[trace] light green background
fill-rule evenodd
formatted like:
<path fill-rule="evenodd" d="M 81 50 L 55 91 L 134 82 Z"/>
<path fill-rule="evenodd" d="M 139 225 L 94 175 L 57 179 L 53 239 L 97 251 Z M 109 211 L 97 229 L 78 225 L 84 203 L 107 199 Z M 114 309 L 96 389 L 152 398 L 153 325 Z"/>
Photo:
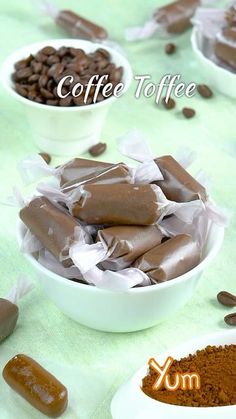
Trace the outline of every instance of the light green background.
<path fill-rule="evenodd" d="M 68 319 L 46 298 L 38 288 L 20 302 L 20 318 L 15 333 L 0 345 L 0 366 L 15 353 L 23 352 L 41 361 L 65 381 L 71 394 L 71 407 L 64 417 L 74 419 L 110 419 L 109 408 L 111 399 L 119 385 L 152 355 L 183 341 L 204 334 L 226 328 L 222 319 L 228 311 L 216 304 L 216 293 L 224 288 L 236 293 L 235 244 L 235 217 L 227 231 L 222 251 L 206 272 L 202 283 L 192 300 L 172 318 L 157 327 L 137 333 L 123 334 L 103 333 L 88 329 Z M 101 138 L 108 143 L 108 149 L 102 159 L 118 162 L 121 158 L 115 148 L 115 139 L 135 126 L 143 131 L 149 140 L 156 155 L 175 152 L 179 147 L 186 146 L 198 152 L 198 158 L 193 167 L 193 174 L 202 169 L 207 172 L 212 181 L 211 194 L 220 205 L 235 209 L 236 160 L 231 150 L 236 139 L 235 125 L 236 117 L 235 101 L 216 93 L 213 99 L 205 100 L 200 97 L 178 100 L 176 110 L 167 112 L 160 106 L 155 105 L 153 99 L 134 99 L 135 82 L 128 94 L 116 103 L 109 114 Z M 94 18 L 108 29 L 112 38 L 120 42 L 126 50 L 135 74 L 151 74 L 154 81 L 158 82 L 165 73 L 181 73 L 184 81 L 205 82 L 204 76 L 194 59 L 190 44 L 190 31 L 176 39 L 178 50 L 175 56 L 167 57 L 163 52 L 165 41 L 156 39 L 134 44 L 126 44 L 123 39 L 124 29 L 128 26 L 143 22 L 155 7 L 165 2 L 155 0 L 118 0 L 66 1 L 58 0 L 57 5 L 75 10 L 88 17 Z M 18 161 L 35 150 L 28 125 L 20 106 L 1 89 L 0 96 L 0 152 L 1 190 L 0 199 L 5 199 L 11 192 L 13 185 L 23 189 L 16 167 Z M 40 16 L 29 1 L 0 0 L 0 60 L 21 46 L 42 40 L 64 37 L 64 32 L 59 30 L 50 19 Z M 15 237 L 16 209 L 0 205 L 0 295 L 4 296 L 16 279 L 19 273 L 31 276 L 32 270 L 19 251 Z M 18 416 L 22 419 L 41 418 L 41 414 L 28 407 L 9 391 L 6 385 L 0 380 L 0 419 L 14 419 Z M 184 105 L 196 108 L 197 116 L 191 120 L 185 120 L 179 112 Z M 53 159 L 53 164 L 57 165 L 64 159 Z"/>

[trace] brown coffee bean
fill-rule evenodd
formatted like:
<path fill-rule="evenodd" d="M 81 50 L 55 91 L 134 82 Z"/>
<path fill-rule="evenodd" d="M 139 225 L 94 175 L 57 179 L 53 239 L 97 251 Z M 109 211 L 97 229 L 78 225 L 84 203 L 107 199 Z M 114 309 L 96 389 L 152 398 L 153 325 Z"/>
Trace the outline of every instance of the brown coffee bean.
<path fill-rule="evenodd" d="M 233 314 L 230 314 L 226 316 L 225 317 L 224 319 L 225 323 L 231 326 L 236 326 L 236 313 L 231 313 Z"/>
<path fill-rule="evenodd" d="M 59 102 L 58 101 L 57 99 L 48 99 L 47 101 L 46 99 L 46 104 L 52 106 L 57 106 Z"/>
<path fill-rule="evenodd" d="M 28 99 L 34 101 L 37 96 L 37 91 L 32 89 L 32 91 L 31 89 L 28 93 Z"/>
<path fill-rule="evenodd" d="M 39 51 L 35 56 L 35 58 L 38 62 L 45 63 L 47 60 L 48 56 Z"/>
<path fill-rule="evenodd" d="M 111 81 L 114 82 L 120 82 L 122 78 L 123 74 L 123 67 L 120 67 L 116 68 L 112 71 L 111 76 Z"/>
<path fill-rule="evenodd" d="M 175 53 L 176 51 L 176 45 L 173 43 L 167 43 L 165 46 L 165 52 L 167 55 L 171 55 Z"/>
<path fill-rule="evenodd" d="M 110 60 L 110 54 L 106 49 L 100 48 L 96 50 L 96 54 L 100 54 L 101 55 L 108 60 Z"/>
<path fill-rule="evenodd" d="M 96 157 L 100 155 L 105 152 L 105 151 L 107 147 L 106 143 L 102 143 L 100 142 L 93 146 L 89 149 L 89 153 L 94 157 Z"/>
<path fill-rule="evenodd" d="M 100 60 L 97 64 L 96 68 L 98 72 L 102 71 L 103 69 L 107 67 L 108 63 L 108 60 L 104 58 Z M 118 76 L 118 72 L 116 76 L 115 74 L 115 77 Z"/>
<path fill-rule="evenodd" d="M 16 84 L 15 87 L 16 92 L 22 96 L 25 97 L 27 97 L 28 93 L 27 89 L 26 89 L 19 84 Z"/>
<path fill-rule="evenodd" d="M 47 75 L 49 67 L 47 65 L 44 65 L 42 66 L 41 75 Z"/>
<path fill-rule="evenodd" d="M 77 48 L 70 48 L 69 51 L 71 55 L 75 57 L 82 58 L 86 57 L 86 56 L 85 52 L 81 49 Z"/>
<path fill-rule="evenodd" d="M 17 62 L 16 62 L 14 66 L 16 70 L 19 70 L 24 68 L 27 67 L 28 64 L 27 59 L 22 59 L 24 60 L 21 60 Z"/>
<path fill-rule="evenodd" d="M 38 62 L 34 60 L 31 62 L 31 66 L 34 73 L 40 73 L 42 70 L 43 64 L 40 62 Z"/>
<path fill-rule="evenodd" d="M 67 107 L 71 105 L 72 101 L 72 96 L 66 96 L 68 97 L 59 100 L 59 106 L 63 106 Z"/>
<path fill-rule="evenodd" d="M 50 66 L 59 62 L 60 62 L 60 59 L 58 55 L 50 55 L 47 60 L 46 62 L 48 66 Z"/>
<path fill-rule="evenodd" d="M 16 76 L 16 80 L 19 81 L 27 79 L 32 75 L 32 69 L 30 67 L 26 67 L 16 71 L 15 76 Z"/>
<path fill-rule="evenodd" d="M 50 79 L 49 80 L 46 87 L 47 87 L 47 91 L 48 89 L 51 93 L 52 92 L 55 85 L 55 83 L 53 79 L 52 78 Z"/>
<path fill-rule="evenodd" d="M 203 84 L 199 84 L 198 86 L 197 84 L 197 90 L 202 97 L 205 98 L 211 98 L 213 96 L 213 92 L 212 91 L 207 85 Z"/>
<path fill-rule="evenodd" d="M 169 97 L 166 103 L 166 98 L 163 98 L 162 101 L 163 106 L 168 110 L 174 109 L 176 105 L 176 103 L 174 99 L 170 98 Z"/>
<path fill-rule="evenodd" d="M 58 49 L 57 54 L 61 57 L 62 57 L 69 53 L 69 48 L 62 46 L 64 47 L 61 47 Z"/>
<path fill-rule="evenodd" d="M 219 302 L 220 303 L 225 306 L 231 307 L 235 307 L 236 305 L 236 296 L 230 293 L 225 291 L 220 291 L 222 292 L 218 293 L 217 298 Z"/>
<path fill-rule="evenodd" d="M 48 72 L 48 76 L 53 77 L 55 79 L 60 75 L 61 75 L 64 69 L 64 65 L 60 63 L 55 63 L 57 64 L 53 64 L 49 69 Z"/>
<path fill-rule="evenodd" d="M 30 83 L 34 83 L 39 80 L 40 75 L 38 74 L 33 74 L 28 78 L 28 82 Z"/>
<path fill-rule="evenodd" d="M 84 97 L 85 96 L 81 95 L 77 97 L 73 97 L 73 99 L 72 99 L 75 106 L 81 106 L 85 105 L 84 102 Z"/>
<path fill-rule="evenodd" d="M 44 75 L 41 75 L 38 81 L 39 88 L 43 88 L 47 85 L 49 78 L 48 80 L 48 76 Z"/>
<path fill-rule="evenodd" d="M 44 160 L 47 164 L 50 164 L 51 160 L 51 156 L 47 153 L 43 152 L 39 152 L 41 153 L 38 153 Z"/>
<path fill-rule="evenodd" d="M 51 92 L 44 88 L 40 88 L 40 92 L 43 97 L 47 99 L 53 99 L 54 97 L 54 96 Z"/>
<path fill-rule="evenodd" d="M 39 52 L 48 56 L 49 56 L 56 53 L 56 49 L 54 47 L 50 46 L 45 46 L 47 47 L 42 48 Z"/>
<path fill-rule="evenodd" d="M 189 119 L 194 117 L 196 113 L 196 111 L 194 109 L 185 107 L 186 108 L 183 108 L 182 112 L 185 117 L 185 118 Z"/>
<path fill-rule="evenodd" d="M 38 103 L 43 104 L 44 102 L 43 98 L 39 96 L 35 96 L 37 97 L 33 100 Z"/>

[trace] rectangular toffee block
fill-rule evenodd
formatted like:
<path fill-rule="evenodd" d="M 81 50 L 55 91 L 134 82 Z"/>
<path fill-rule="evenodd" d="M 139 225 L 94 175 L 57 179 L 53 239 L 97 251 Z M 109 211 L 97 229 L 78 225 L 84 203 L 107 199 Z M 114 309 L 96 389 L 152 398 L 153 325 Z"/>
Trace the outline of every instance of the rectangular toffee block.
<path fill-rule="evenodd" d="M 14 304 L 6 299 L 2 298 L 0 298 L 0 343 L 7 337 L 12 333 L 16 325 L 19 313 L 19 309 L 18 309 L 17 305 Z"/>
<path fill-rule="evenodd" d="M 234 70 L 236 70 L 236 26 L 235 29 L 225 28 L 222 32 L 217 38 L 214 49 L 216 54 L 217 58 L 229 66 Z"/>

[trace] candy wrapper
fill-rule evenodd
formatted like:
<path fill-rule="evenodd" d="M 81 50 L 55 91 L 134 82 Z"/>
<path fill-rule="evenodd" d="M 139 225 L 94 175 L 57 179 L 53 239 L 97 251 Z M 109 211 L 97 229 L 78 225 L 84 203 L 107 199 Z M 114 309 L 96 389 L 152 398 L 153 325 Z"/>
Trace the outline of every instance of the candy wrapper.
<path fill-rule="evenodd" d="M 138 27 L 131 27 L 126 30 L 125 36 L 128 41 L 133 41 L 145 39 L 149 38 L 156 34 L 160 36 L 173 35 L 181 34 L 191 27 L 191 19 L 196 11 L 198 7 L 209 3 L 209 1 L 203 0 L 177 0 L 155 10 L 150 20 L 149 20 L 142 26 Z"/>
<path fill-rule="evenodd" d="M 25 295 L 32 290 L 33 284 L 26 278 L 22 276 L 18 278 L 17 282 L 4 298 L 0 298 L 0 343 L 7 337 L 12 333 L 15 328 L 18 319 L 19 311 L 18 306 L 16 305 L 19 300 Z"/>
<path fill-rule="evenodd" d="M 52 1 L 44 0 L 37 1 L 33 0 L 33 5 L 41 9 L 39 10 L 53 19 L 57 25 L 64 29 L 69 35 L 76 38 L 88 40 L 93 42 L 102 43 L 113 48 L 122 53 L 124 53 L 123 49 L 115 42 L 109 39 L 108 38 L 108 33 L 106 29 L 91 21 L 85 18 L 71 10 L 65 9 L 62 10 L 58 9 Z"/>
<path fill-rule="evenodd" d="M 134 130 L 129 133 L 118 140 L 118 150 L 124 155 L 130 158 L 140 161 L 153 158 L 163 176 L 163 180 L 156 181 L 155 184 L 159 186 L 169 200 L 175 200 L 175 204 L 180 203 L 190 204 L 190 209 L 194 202 L 201 207 L 201 211 L 194 215 L 198 215 L 202 212 L 206 214 L 208 218 L 217 224 L 224 226 L 228 224 L 229 220 L 228 211 L 215 205 L 208 195 L 204 186 L 202 185 L 185 170 L 184 167 L 171 156 L 154 157 L 148 146 L 147 141 L 139 131 Z M 172 211 L 179 218 L 186 222 L 192 222 L 180 214 Z M 184 159 L 185 166 L 188 166 L 188 162 L 185 154 Z M 169 210 L 166 215 L 172 214 Z M 192 161 L 190 156 L 189 163 Z"/>

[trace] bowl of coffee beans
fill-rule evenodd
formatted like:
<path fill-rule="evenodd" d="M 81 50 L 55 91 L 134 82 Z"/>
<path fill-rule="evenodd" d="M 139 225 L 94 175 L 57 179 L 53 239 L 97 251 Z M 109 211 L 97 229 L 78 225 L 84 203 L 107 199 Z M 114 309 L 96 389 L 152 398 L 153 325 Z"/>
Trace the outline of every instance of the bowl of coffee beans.
<path fill-rule="evenodd" d="M 93 145 L 99 142 L 102 128 L 108 111 L 111 105 L 127 91 L 132 79 L 132 71 L 129 63 L 125 57 L 115 50 L 109 47 L 83 40 L 67 39 L 40 42 L 20 49 L 9 56 L 4 63 L 1 70 L 1 79 L 4 87 L 15 99 L 23 105 L 32 129 L 33 137 L 36 144 L 41 150 L 57 155 L 70 155 L 84 152 Z"/>

